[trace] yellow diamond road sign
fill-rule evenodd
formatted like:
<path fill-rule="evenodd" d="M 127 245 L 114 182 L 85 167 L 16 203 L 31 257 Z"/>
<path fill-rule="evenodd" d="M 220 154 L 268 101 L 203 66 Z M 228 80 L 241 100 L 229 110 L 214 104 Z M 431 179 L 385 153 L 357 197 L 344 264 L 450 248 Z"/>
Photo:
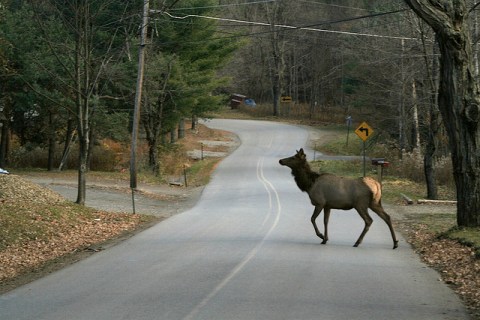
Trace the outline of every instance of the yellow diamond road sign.
<path fill-rule="evenodd" d="M 372 135 L 374 130 L 365 122 L 359 125 L 359 126 L 355 131 L 355 132 L 364 142 Z"/>

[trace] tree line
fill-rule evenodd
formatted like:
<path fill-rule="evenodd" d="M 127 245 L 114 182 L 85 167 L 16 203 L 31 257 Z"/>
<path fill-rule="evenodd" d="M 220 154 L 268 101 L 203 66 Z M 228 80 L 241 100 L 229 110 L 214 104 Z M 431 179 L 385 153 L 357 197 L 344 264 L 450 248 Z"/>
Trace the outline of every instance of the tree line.
<path fill-rule="evenodd" d="M 308 104 L 310 118 L 323 111 L 332 117 L 343 110 L 343 116 L 357 114 L 372 122 L 399 152 L 400 158 L 408 151 L 422 156 L 429 198 L 436 199 L 435 160 L 443 156 L 451 156 L 457 195 L 457 214 L 459 226 L 480 226 L 480 157 L 478 150 L 480 108 L 478 83 L 479 73 L 479 5 L 474 1 L 409 0 L 401 1 L 346 1 L 268 1 L 261 5 L 236 8 L 229 13 L 237 21 L 262 21 L 266 24 L 247 24 L 243 27 L 250 40 L 249 45 L 241 48 L 242 54 L 237 56 L 247 69 L 233 69 L 241 88 L 261 101 L 271 99 L 273 107 L 272 114 L 277 116 L 281 114 L 280 96 L 290 96 L 299 104 Z"/>
<path fill-rule="evenodd" d="M 54 169 L 53 157 L 58 140 L 64 140 L 65 155 L 75 139 L 78 143 L 79 190 L 77 203 L 85 203 L 85 179 L 94 139 L 101 137 L 122 138 L 127 135 L 133 108 L 141 16 L 142 1 L 89 0 L 67 1 L 54 0 L 34 1 L 11 0 L 3 1 L 0 34 L 2 41 L 1 103 L 3 116 L 10 121 L 3 121 L 0 154 L 0 166 L 7 165 L 9 152 L 9 135 L 14 134 L 19 137 L 21 145 L 42 145 L 49 149 L 48 170 Z M 187 18 L 177 22 L 161 13 L 174 6 L 177 1 L 162 1 L 153 8 L 148 33 L 144 98 L 142 102 L 141 122 L 149 148 L 149 166 L 155 171 L 159 171 L 158 148 L 162 137 L 176 128 L 179 122 L 186 117 L 199 117 L 223 104 L 224 97 L 220 90 L 225 80 L 216 74 L 236 48 L 236 39 L 225 39 L 217 37 L 216 23 L 212 21 L 195 22 Z M 196 14 L 206 14 L 215 2 L 208 0 L 195 1 L 182 1 L 182 6 L 199 8 L 190 10 Z"/>
<path fill-rule="evenodd" d="M 478 134 L 478 7 L 473 0 L 450 2 L 441 1 L 319 0 L 279 1 L 211 0 L 151 1 L 141 122 L 149 148 L 149 165 L 154 172 L 159 172 L 158 147 L 170 133 L 183 125 L 183 119 L 200 117 L 228 102 L 228 94 L 238 92 L 253 98 L 260 104 L 269 104 L 273 116 L 289 116 L 280 103 L 282 95 L 292 97 L 296 108 L 305 108 L 308 118 L 315 119 L 320 113 L 334 115 L 339 119 L 352 115 L 370 121 L 400 154 L 415 152 L 422 155 L 429 198 L 436 198 L 435 160 L 446 155 L 452 155 L 460 211 L 466 212 L 459 225 L 480 225 L 478 196 L 480 161 L 476 149 Z M 1 114 L 4 118 L 0 146 L 0 167 L 8 163 L 8 135 L 15 134 L 22 145 L 43 144 L 52 155 L 57 141 L 64 141 L 65 154 L 71 141 L 77 140 L 80 147 L 79 172 L 87 171 L 92 139 L 98 137 L 127 138 L 132 118 L 142 1 L 85 0 L 81 1 L 40 0 L 34 1 L 2 0 L 0 18 Z"/>

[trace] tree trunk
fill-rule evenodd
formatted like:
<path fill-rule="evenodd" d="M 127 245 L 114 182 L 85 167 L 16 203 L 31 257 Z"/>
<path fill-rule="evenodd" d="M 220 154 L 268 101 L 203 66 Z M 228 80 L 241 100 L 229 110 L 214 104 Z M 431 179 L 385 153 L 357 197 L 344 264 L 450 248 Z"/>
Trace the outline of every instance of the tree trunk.
<path fill-rule="evenodd" d="M 148 140 L 149 152 L 149 165 L 155 175 L 158 176 L 160 172 L 159 158 L 158 145 L 158 137 L 153 138 L 155 139 L 150 139 Z"/>
<path fill-rule="evenodd" d="M 412 105 L 413 113 L 413 122 L 412 139 L 412 143 L 414 151 L 418 151 L 420 154 L 420 133 L 419 124 L 418 107 L 418 103 L 416 87 L 415 81 L 416 80 L 412 81 L 412 93 L 413 107 Z"/>
<path fill-rule="evenodd" d="M 76 28 L 77 32 L 76 39 L 76 53 L 75 60 L 76 102 L 78 127 L 77 127 L 79 143 L 78 190 L 76 203 L 84 205 L 86 197 L 86 177 L 89 146 L 90 126 L 89 105 L 90 89 L 90 48 L 89 37 L 90 27 L 89 16 L 89 4 L 87 2 L 82 4 L 77 8 L 76 15 Z"/>
<path fill-rule="evenodd" d="M 440 51 L 440 78 L 438 98 L 438 106 L 446 128 L 452 155 L 453 169 L 457 194 L 457 222 L 459 226 L 472 227 L 480 227 L 480 155 L 478 147 L 480 110 L 479 90 L 476 82 L 472 58 L 472 50 L 466 1 L 447 2 L 440 0 L 405 0 L 408 5 L 423 19 L 431 26 L 436 33 Z"/>
<path fill-rule="evenodd" d="M 86 184 L 87 162 L 88 142 L 88 138 L 83 137 L 79 134 L 79 156 L 78 179 L 78 190 L 76 203 L 83 205 L 85 204 L 86 196 Z"/>
<path fill-rule="evenodd" d="M 193 131 L 197 129 L 198 117 L 196 115 L 192 115 L 191 128 L 192 132 Z"/>
<path fill-rule="evenodd" d="M 91 170 L 91 162 L 93 153 L 93 149 L 95 140 L 95 130 L 94 126 L 90 126 L 89 131 L 89 140 L 87 154 L 86 153 L 87 158 L 86 162 L 87 166 L 86 171 L 87 169 L 87 172 Z"/>
<path fill-rule="evenodd" d="M 8 121 L 4 121 L 1 128 L 0 155 L 0 167 L 5 167 L 7 162 L 7 156 L 9 148 L 9 123 Z"/>
<path fill-rule="evenodd" d="M 177 131 L 176 128 L 172 128 L 170 131 L 170 143 L 173 144 L 177 141 L 177 137 L 176 135 Z"/>
<path fill-rule="evenodd" d="M 437 100 L 434 91 L 437 86 L 435 85 L 436 81 L 432 79 L 431 82 L 431 87 L 432 91 L 431 96 L 430 108 L 428 116 L 429 116 L 429 128 L 427 136 L 426 143 L 424 159 L 424 171 L 426 180 L 427 190 L 427 198 L 434 200 L 438 199 L 438 196 L 436 180 L 436 174 L 434 164 L 434 157 L 437 150 L 438 142 L 437 136 L 439 131 L 440 124 L 438 110 L 436 103 Z M 431 71 L 436 72 L 435 69 Z M 433 64 L 435 67 L 436 63 Z"/>
<path fill-rule="evenodd" d="M 280 102 L 279 104 L 280 98 L 280 93 L 279 76 L 274 74 L 272 75 L 273 79 L 272 93 L 273 99 L 273 116 L 279 116 L 280 114 L 279 110 Z"/>
<path fill-rule="evenodd" d="M 149 162 L 149 166 L 156 176 L 157 174 L 158 176 L 160 167 L 158 154 L 159 144 L 162 136 L 161 131 L 161 119 L 156 119 L 152 117 L 143 117 L 142 121 L 146 136 L 146 140 L 148 145 Z"/>
<path fill-rule="evenodd" d="M 438 79 L 438 60 L 437 58 L 438 46 L 436 42 L 432 47 L 432 58 L 431 63 L 428 57 L 429 55 L 425 43 L 425 35 L 423 31 L 422 25 L 420 25 L 422 32 L 422 43 L 426 69 L 427 71 L 428 87 L 427 89 L 430 103 L 429 104 L 429 111 L 427 115 L 428 119 L 428 131 L 426 141 L 424 159 L 424 172 L 426 181 L 427 193 L 427 198 L 433 200 L 438 199 L 438 193 L 436 179 L 436 172 L 434 164 L 434 159 L 438 146 L 438 135 L 440 124 L 437 103 Z"/>
<path fill-rule="evenodd" d="M 83 118 L 82 101 L 81 71 L 81 55 L 82 41 L 80 33 L 81 28 L 80 18 L 78 17 L 79 13 L 77 11 L 77 30 L 76 41 L 75 64 L 75 86 L 76 84 L 75 100 L 77 115 L 77 128 L 79 148 L 78 162 L 78 175 L 77 198 L 76 203 L 84 205 L 86 197 L 86 180 L 85 176 L 86 168 L 86 160 L 85 153 L 88 149 L 85 143 L 86 142 L 85 131 Z"/>
<path fill-rule="evenodd" d="M 74 120 L 70 118 L 69 118 L 67 122 L 67 128 L 65 137 L 65 141 L 64 148 L 62 154 L 62 158 L 64 158 L 68 151 L 70 147 L 70 145 L 73 139 L 75 127 L 74 126 Z"/>
<path fill-rule="evenodd" d="M 280 116 L 280 106 L 281 84 L 281 80 L 282 76 L 280 51 L 277 36 L 274 35 L 279 31 L 274 31 L 271 40 L 272 44 L 272 48 L 273 62 L 271 68 L 272 93 L 273 103 L 273 116 Z M 272 24 L 272 31 L 275 28 Z"/>
<path fill-rule="evenodd" d="M 398 125 L 399 147 L 399 156 L 402 160 L 405 152 L 407 143 L 406 134 L 406 122 L 405 99 L 405 80 L 404 59 L 404 55 L 405 49 L 404 45 L 404 41 L 402 38 L 401 43 L 401 58 L 400 77 L 399 104 L 399 115 L 398 113 L 399 118 Z"/>
<path fill-rule="evenodd" d="M 53 171 L 54 169 L 54 158 L 56 147 L 56 134 L 54 116 L 52 112 L 49 112 L 49 126 L 48 131 L 49 129 L 48 148 L 48 157 L 47 170 L 49 171 Z"/>
<path fill-rule="evenodd" d="M 185 136 L 185 120 L 183 117 L 179 120 L 178 131 L 178 139 L 183 139 Z"/>
<path fill-rule="evenodd" d="M 276 24 L 281 15 L 281 5 L 274 1 L 273 5 L 266 5 L 267 11 L 267 17 L 270 21 L 270 39 L 272 51 L 271 75 L 273 103 L 273 116 L 280 116 L 280 97 L 282 93 L 282 82 L 284 74 L 285 65 L 284 61 L 283 52 L 281 45 L 282 40 L 281 33 L 276 26 Z"/>
<path fill-rule="evenodd" d="M 64 148 L 62 155 L 62 159 L 59 166 L 59 170 L 61 171 L 67 162 L 70 151 L 71 146 L 75 137 L 75 133 L 74 122 L 72 119 L 69 119 L 67 123 L 67 129 Z"/>

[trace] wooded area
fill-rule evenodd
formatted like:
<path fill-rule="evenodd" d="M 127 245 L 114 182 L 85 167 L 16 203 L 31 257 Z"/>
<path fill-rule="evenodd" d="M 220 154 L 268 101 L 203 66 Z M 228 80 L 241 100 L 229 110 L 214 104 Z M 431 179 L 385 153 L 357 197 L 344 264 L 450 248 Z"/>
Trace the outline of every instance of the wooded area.
<path fill-rule="evenodd" d="M 342 123 L 351 115 L 355 124 L 366 120 L 375 127 L 378 138 L 397 151 L 400 157 L 415 153 L 423 163 L 429 199 L 437 198 L 435 171 L 436 163 L 442 159 L 452 157 L 459 202 L 459 225 L 480 225 L 478 130 L 478 39 L 478 8 L 473 0 L 458 1 L 302 0 L 298 1 L 192 0 L 150 0 L 149 20 L 145 53 L 145 78 L 141 108 L 141 130 L 148 147 L 148 167 L 156 173 L 160 173 L 159 146 L 175 141 L 186 118 L 194 120 L 229 104 L 230 94 L 238 93 L 255 100 L 258 106 L 268 106 L 270 115 L 288 118 L 305 118 L 311 121 Z M 0 167 L 21 166 L 21 159 L 34 149 L 48 150 L 48 170 L 62 167 L 75 141 L 77 148 L 79 177 L 90 168 L 96 142 L 106 138 L 129 146 L 133 113 L 143 1 L 83 0 L 68 1 L 54 0 L 0 0 L 0 121 L 1 125 Z M 281 103 L 282 97 L 292 97 L 293 103 Z M 79 187 L 79 203 L 85 200 Z"/>

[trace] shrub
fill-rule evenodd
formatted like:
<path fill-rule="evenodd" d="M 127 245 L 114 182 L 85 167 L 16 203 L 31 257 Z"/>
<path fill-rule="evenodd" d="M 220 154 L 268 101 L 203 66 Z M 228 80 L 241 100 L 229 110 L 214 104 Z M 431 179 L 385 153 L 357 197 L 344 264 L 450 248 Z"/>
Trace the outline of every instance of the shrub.
<path fill-rule="evenodd" d="M 97 145 L 93 146 L 93 149 L 90 161 L 90 169 L 94 171 L 109 171 L 120 170 L 119 166 L 126 166 L 124 153 L 121 153 L 120 148 L 110 141 L 108 139 L 106 142 L 102 141 Z M 9 166 L 15 168 L 47 168 L 48 164 L 48 149 L 38 146 L 34 147 L 30 146 L 16 146 L 11 152 L 9 158 Z M 73 145 L 70 151 L 66 162 L 63 167 L 63 169 L 76 169 L 78 166 L 78 147 Z M 58 168 L 62 159 L 63 145 L 57 145 L 54 156 L 54 166 Z"/>

